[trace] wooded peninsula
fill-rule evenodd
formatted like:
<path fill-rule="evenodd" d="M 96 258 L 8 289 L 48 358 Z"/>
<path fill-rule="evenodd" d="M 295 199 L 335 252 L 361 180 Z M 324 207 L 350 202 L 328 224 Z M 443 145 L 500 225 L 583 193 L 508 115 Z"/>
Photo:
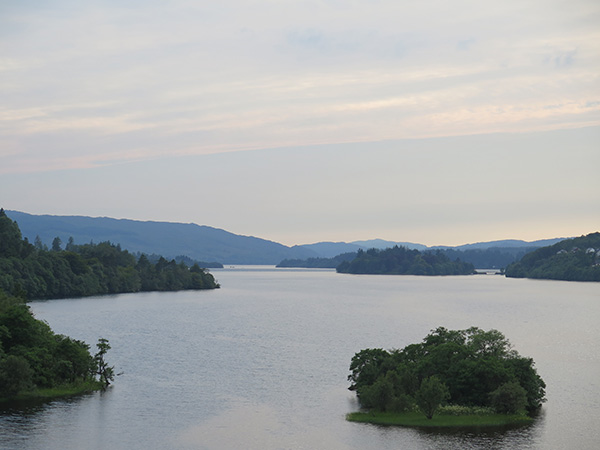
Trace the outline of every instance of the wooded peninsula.
<path fill-rule="evenodd" d="M 508 266 L 505 273 L 507 277 L 520 278 L 549 279 L 571 281 L 600 281 L 600 231 L 576 238 L 567 239 L 550 246 L 540 248 L 523 256 L 521 260 Z"/>
<path fill-rule="evenodd" d="M 97 344 L 98 352 L 92 356 L 89 345 L 69 337 L 55 334 L 46 323 L 35 318 L 25 301 L 35 299 L 49 299 L 147 291 L 169 291 L 191 289 L 214 289 L 219 287 L 213 276 L 195 263 L 190 269 L 182 262 L 168 261 L 161 257 L 153 264 L 144 253 L 138 258 L 114 244 L 107 242 L 76 245 L 71 238 L 64 249 L 59 238 L 54 239 L 51 250 L 45 247 L 38 238 L 33 245 L 23 238 L 18 225 L 0 209 L 0 399 L 53 397 L 73 394 L 107 387 L 114 377 L 113 368 L 105 361 L 105 354 L 110 348 L 108 340 L 100 338 Z"/>
<path fill-rule="evenodd" d="M 214 289 L 220 287 L 211 274 L 196 264 L 189 268 L 182 262 L 169 261 L 161 257 L 153 264 L 144 253 L 138 259 L 126 250 L 121 249 L 120 245 L 107 242 L 76 245 L 71 238 L 63 250 L 60 238 L 55 238 L 50 249 L 46 248 L 37 238 L 33 245 L 22 237 L 17 223 L 13 221 L 0 208 L 0 289 L 7 293 L 30 300 L 35 299 L 50 299 L 148 291 L 170 291 L 194 289 Z"/>

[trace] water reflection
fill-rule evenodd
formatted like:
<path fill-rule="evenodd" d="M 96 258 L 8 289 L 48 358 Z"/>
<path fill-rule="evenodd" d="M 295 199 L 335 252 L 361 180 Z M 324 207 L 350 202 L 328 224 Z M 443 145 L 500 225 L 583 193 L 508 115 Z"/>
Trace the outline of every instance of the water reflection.
<path fill-rule="evenodd" d="M 439 429 L 418 428 L 418 432 L 433 443 L 437 444 L 434 448 L 446 449 L 450 442 L 453 448 L 497 450 L 512 449 L 516 448 L 521 449 L 538 448 L 538 439 L 540 431 L 543 427 L 542 423 L 543 419 L 538 417 L 533 423 L 525 425 L 517 425 L 488 428 L 472 428 L 466 427 Z"/>
<path fill-rule="evenodd" d="M 336 439 L 330 430 L 324 427 L 321 428 L 302 423 L 281 414 L 270 405 L 241 403 L 237 406 L 201 424 L 188 428 L 177 438 L 175 444 L 181 448 L 214 450 L 227 449 L 243 449 L 254 450 L 277 449 L 317 449 L 350 450 L 350 447 Z"/>
<path fill-rule="evenodd" d="M 38 318 L 46 320 L 56 332 L 94 343 L 101 334 L 111 341 L 110 363 L 125 373 L 108 392 L 39 404 L 5 405 L 0 413 L 0 446 L 1 450 L 164 449 L 325 449 L 329 450 L 396 449 L 592 449 L 600 439 L 594 412 L 599 410 L 600 336 L 596 321 L 600 314 L 600 284 L 550 283 L 494 277 L 458 277 L 428 279 L 416 277 L 351 277 L 324 271 L 281 271 L 271 270 L 221 270 L 217 275 L 223 287 L 216 291 L 140 294 L 34 303 L 32 307 Z M 540 374 L 548 384 L 548 401 L 541 416 L 530 426 L 489 431 L 475 430 L 440 430 L 382 427 L 346 422 L 345 413 L 359 409 L 354 394 L 347 390 L 348 367 L 353 353 L 366 347 L 400 348 L 420 340 L 435 326 L 461 329 L 474 325 L 502 330 L 522 355 L 534 357 Z"/>
<path fill-rule="evenodd" d="M 539 441 L 540 433 L 543 428 L 543 418 L 538 418 L 533 424 L 487 428 L 480 428 L 466 427 L 452 428 L 404 427 L 354 423 L 366 434 L 371 435 L 371 442 L 377 442 L 382 446 L 376 448 L 396 448 L 438 450 L 456 449 L 467 450 L 505 450 L 542 448 Z M 378 437 L 374 441 L 373 436 Z"/>

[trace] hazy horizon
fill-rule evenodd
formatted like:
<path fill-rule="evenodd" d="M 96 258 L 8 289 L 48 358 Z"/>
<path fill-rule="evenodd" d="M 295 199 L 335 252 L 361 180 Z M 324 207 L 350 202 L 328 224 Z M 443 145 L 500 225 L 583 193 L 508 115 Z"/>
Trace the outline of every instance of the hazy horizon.
<path fill-rule="evenodd" d="M 476 244 L 489 242 L 513 240 L 527 242 L 533 242 L 546 240 L 575 238 L 580 236 L 554 236 L 530 240 L 526 240 L 513 237 L 483 241 L 473 241 L 450 245 L 441 243 L 430 245 L 419 242 L 405 241 L 389 239 L 385 239 L 380 237 L 370 237 L 349 241 L 331 240 L 307 242 L 292 244 L 279 243 L 291 247 L 297 245 L 308 245 L 324 243 L 345 244 L 353 244 L 374 241 L 381 241 L 397 243 L 403 243 L 421 245 L 425 245 L 428 247 L 456 247 L 464 245 Z M 142 222 L 165 223 L 181 224 L 183 222 L 162 221 L 134 219 L 124 218 L 126 217 L 119 218 L 103 216 L 64 215 L 46 214 L 32 214 L 33 215 L 64 217 L 88 217 L 94 219 L 100 218 L 101 219 L 128 220 Z M 201 224 L 189 222 L 184 224 L 189 224 L 201 226 L 206 226 L 216 228 L 208 224 Z M 7 212 L 15 211 L 21 213 L 30 214 L 27 211 L 7 210 Z M 271 240 L 269 239 L 253 235 L 249 237 L 254 237 L 266 240 Z M 249 236 L 242 233 L 233 233 L 238 235 Z M 224 231 L 231 232 L 230 230 L 224 229 Z M 13 219 L 18 222 L 18 218 Z"/>
<path fill-rule="evenodd" d="M 0 6 L 0 96 L 0 207 L 35 214 L 96 216 L 199 224 L 292 245 L 329 241 L 384 240 L 448 246 L 505 239 L 533 240 L 578 236 L 600 229 L 600 3 L 592 0 L 510 0 L 494 4 L 462 0 L 407 3 L 388 0 L 369 2 L 327 0 L 276 2 L 196 2 L 90 1 L 58 0 L 54 2 L 6 2 Z"/>

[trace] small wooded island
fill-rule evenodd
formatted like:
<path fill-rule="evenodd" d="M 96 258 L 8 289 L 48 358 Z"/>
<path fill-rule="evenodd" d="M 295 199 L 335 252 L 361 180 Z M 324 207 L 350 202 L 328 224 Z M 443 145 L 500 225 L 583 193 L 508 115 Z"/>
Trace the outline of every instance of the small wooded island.
<path fill-rule="evenodd" d="M 439 327 L 424 338 L 422 343 L 409 345 L 400 350 L 366 349 L 356 353 L 352 359 L 348 379 L 351 383 L 349 389 L 355 391 L 361 405 L 366 411 L 347 414 L 347 420 L 392 425 L 417 426 L 492 426 L 530 422 L 545 400 L 545 383 L 537 373 L 532 359 L 520 356 L 511 346 L 510 342 L 497 330 L 484 331 L 475 327 L 464 330 L 451 330 Z"/>
<path fill-rule="evenodd" d="M 355 258 L 349 261 L 344 261 L 337 266 L 337 273 L 365 274 L 408 275 L 467 275 L 475 273 L 475 269 L 472 264 L 463 262 L 458 259 L 451 261 L 442 251 L 429 251 L 421 252 L 417 250 L 413 250 L 400 246 L 395 246 L 384 250 L 372 249 L 365 251 L 359 250 Z"/>

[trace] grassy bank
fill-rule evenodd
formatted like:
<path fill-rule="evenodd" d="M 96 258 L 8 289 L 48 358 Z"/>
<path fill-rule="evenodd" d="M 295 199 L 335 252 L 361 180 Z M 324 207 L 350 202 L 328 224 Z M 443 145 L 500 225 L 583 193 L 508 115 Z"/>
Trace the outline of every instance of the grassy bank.
<path fill-rule="evenodd" d="M 85 382 L 79 382 L 71 384 L 63 385 L 51 388 L 36 389 L 20 393 L 17 396 L 9 398 L 0 398 L 0 402 L 17 401 L 41 399 L 51 399 L 72 396 L 103 389 L 103 384 L 97 381 L 87 381 Z"/>
<path fill-rule="evenodd" d="M 346 418 L 348 421 L 383 425 L 394 425 L 414 427 L 478 427 L 499 426 L 521 424 L 526 424 L 532 422 L 532 418 L 526 415 L 515 414 L 511 415 L 499 414 L 471 415 L 436 415 L 432 419 L 428 419 L 421 413 L 417 412 L 395 413 L 371 412 L 355 412 L 347 414 Z"/>

